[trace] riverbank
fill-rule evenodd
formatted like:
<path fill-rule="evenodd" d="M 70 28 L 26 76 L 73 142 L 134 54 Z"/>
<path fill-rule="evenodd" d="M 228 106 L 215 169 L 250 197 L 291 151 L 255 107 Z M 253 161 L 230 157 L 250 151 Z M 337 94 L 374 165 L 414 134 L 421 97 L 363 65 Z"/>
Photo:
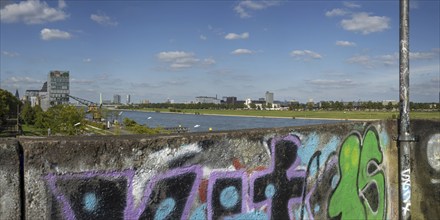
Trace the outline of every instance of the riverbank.
<path fill-rule="evenodd" d="M 268 118 L 288 118 L 292 119 L 323 120 L 334 120 L 365 121 L 377 120 L 396 119 L 398 118 L 399 112 L 391 111 L 279 111 L 257 110 L 221 110 L 199 109 L 193 109 L 175 110 L 171 111 L 168 109 L 116 109 L 122 111 L 130 111 L 153 112 L 176 114 L 188 114 L 205 115 L 222 116 L 245 117 Z M 429 119 L 440 120 L 440 112 L 411 112 L 410 115 L 412 119 Z"/>

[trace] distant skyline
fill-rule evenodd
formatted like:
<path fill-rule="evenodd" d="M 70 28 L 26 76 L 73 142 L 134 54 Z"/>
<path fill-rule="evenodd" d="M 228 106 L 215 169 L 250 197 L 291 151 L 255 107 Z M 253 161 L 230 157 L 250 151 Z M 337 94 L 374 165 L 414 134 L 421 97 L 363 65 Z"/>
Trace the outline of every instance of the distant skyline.
<path fill-rule="evenodd" d="M 274 92 L 274 100 L 323 101 L 364 101 L 399 100 L 399 1 L 175 1 L 51 1 L 35 0 L 23 1 L 1 0 L 0 49 L 0 87 L 14 93 L 17 88 L 21 97 L 27 89 L 40 89 L 51 70 L 70 70 L 70 95 L 98 102 L 100 92 L 104 99 L 111 99 L 115 93 L 125 97 L 129 93 L 134 103 L 147 99 L 151 102 L 165 102 L 168 98 L 178 102 L 194 101 L 196 96 L 235 96 L 242 100 L 247 98 L 256 99 L 264 97 L 266 91 Z M 410 100 L 416 102 L 438 102 L 440 90 L 440 0 L 410 1 Z"/>

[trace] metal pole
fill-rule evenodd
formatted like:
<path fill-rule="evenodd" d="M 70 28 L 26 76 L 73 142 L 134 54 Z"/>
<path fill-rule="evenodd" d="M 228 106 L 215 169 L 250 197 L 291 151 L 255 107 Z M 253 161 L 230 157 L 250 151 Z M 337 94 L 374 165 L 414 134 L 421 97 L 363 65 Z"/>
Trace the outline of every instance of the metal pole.
<path fill-rule="evenodd" d="M 400 41 L 399 50 L 399 81 L 400 103 L 399 134 L 398 138 L 399 156 L 399 173 L 400 171 L 399 192 L 400 219 L 411 219 L 410 211 L 411 203 L 411 183 L 410 154 L 410 150 L 411 142 L 415 141 L 415 139 L 410 132 L 410 120 L 409 113 L 410 109 L 409 102 L 409 0 L 400 0 L 400 31 L 399 35 Z"/>

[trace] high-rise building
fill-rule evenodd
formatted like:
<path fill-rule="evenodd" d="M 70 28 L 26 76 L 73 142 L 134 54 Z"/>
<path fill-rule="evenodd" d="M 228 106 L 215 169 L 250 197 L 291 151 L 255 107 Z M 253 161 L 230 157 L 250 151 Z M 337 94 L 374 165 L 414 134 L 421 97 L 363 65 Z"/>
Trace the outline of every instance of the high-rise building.
<path fill-rule="evenodd" d="M 237 101 L 237 97 L 236 97 L 230 96 L 232 97 L 226 97 L 226 103 L 229 104 L 235 104 Z"/>
<path fill-rule="evenodd" d="M 120 104 L 121 102 L 121 96 L 117 94 L 116 93 L 113 97 L 113 104 Z"/>
<path fill-rule="evenodd" d="M 273 104 L 274 100 L 274 93 L 267 91 L 266 90 L 265 98 L 266 104 Z"/>
<path fill-rule="evenodd" d="M 126 99 L 126 103 L 128 106 L 131 102 L 131 99 L 130 94 L 128 94 Z"/>
<path fill-rule="evenodd" d="M 47 86 L 47 92 L 49 100 L 49 104 L 52 106 L 62 104 L 68 104 L 69 102 L 70 87 L 69 80 L 69 71 L 50 71 L 48 75 Z"/>

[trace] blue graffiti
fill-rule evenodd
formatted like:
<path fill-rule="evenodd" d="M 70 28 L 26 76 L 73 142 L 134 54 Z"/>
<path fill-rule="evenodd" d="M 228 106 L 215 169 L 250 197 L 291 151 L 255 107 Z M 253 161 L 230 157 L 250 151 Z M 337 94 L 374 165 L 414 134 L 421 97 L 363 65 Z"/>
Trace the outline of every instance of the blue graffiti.
<path fill-rule="evenodd" d="M 95 193 L 86 193 L 84 196 L 83 201 L 85 210 L 89 212 L 93 212 L 97 207 L 98 201 L 96 197 Z"/>
<path fill-rule="evenodd" d="M 237 189 L 233 186 L 229 186 L 222 191 L 220 195 L 220 201 L 221 205 L 227 209 L 230 209 L 234 207 L 238 203 L 239 199 L 239 195 Z"/>
<path fill-rule="evenodd" d="M 165 219 L 172 213 L 175 208 L 176 204 L 175 200 L 172 198 L 167 198 L 161 202 L 155 214 L 154 220 L 161 220 Z"/>
<path fill-rule="evenodd" d="M 275 195 L 276 191 L 275 186 L 273 184 L 269 184 L 266 188 L 265 191 L 265 195 L 267 198 L 271 198 Z"/>
<path fill-rule="evenodd" d="M 207 219 L 206 212 L 207 207 L 206 203 L 198 207 L 195 210 L 192 214 L 190 218 L 190 220 L 205 220 Z"/>

